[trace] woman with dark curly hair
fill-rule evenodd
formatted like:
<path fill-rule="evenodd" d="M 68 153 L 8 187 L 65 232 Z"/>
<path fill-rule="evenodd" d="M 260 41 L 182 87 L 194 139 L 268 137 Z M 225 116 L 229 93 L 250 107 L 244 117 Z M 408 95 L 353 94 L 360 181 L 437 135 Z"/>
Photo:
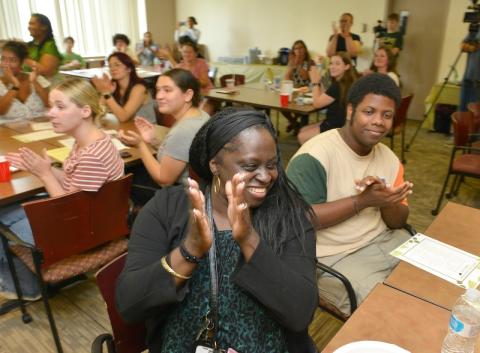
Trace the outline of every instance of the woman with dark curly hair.
<path fill-rule="evenodd" d="M 287 178 L 281 162 L 275 131 L 268 117 L 263 112 L 228 107 L 214 116 L 197 132 L 190 149 L 190 165 L 201 181 L 188 180 L 187 190 L 182 186 L 162 189 L 140 212 L 132 232 L 126 266 L 118 281 L 116 296 L 119 312 L 128 321 L 146 321 L 148 333 L 148 345 L 151 352 L 193 352 L 197 346 L 216 347 L 220 349 L 252 353 L 276 352 L 280 353 L 315 351 L 306 330 L 318 303 L 315 269 L 315 241 L 313 229 L 309 221 L 311 210 Z"/>
<path fill-rule="evenodd" d="M 42 78 L 38 77 L 36 69 L 29 73 L 22 72 L 22 63 L 28 58 L 28 51 L 27 47 L 24 43 L 15 41 L 7 41 L 3 47 L 1 55 L 0 68 L 4 72 L 0 77 L 0 124 L 17 120 L 26 119 L 30 119 L 45 115 L 48 104 L 48 90 L 49 82 Z"/>

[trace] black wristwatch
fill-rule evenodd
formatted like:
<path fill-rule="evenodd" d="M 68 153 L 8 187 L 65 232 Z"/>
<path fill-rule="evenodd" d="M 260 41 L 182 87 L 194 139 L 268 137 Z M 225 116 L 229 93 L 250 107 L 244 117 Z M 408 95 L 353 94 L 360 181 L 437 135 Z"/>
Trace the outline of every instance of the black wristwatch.
<path fill-rule="evenodd" d="M 193 255 L 188 252 L 183 243 L 182 242 L 179 246 L 179 249 L 181 254 L 184 258 L 187 261 L 191 263 L 198 264 L 200 259 Z"/>
<path fill-rule="evenodd" d="M 106 100 L 112 97 L 111 94 L 103 94 L 103 98 Z"/>

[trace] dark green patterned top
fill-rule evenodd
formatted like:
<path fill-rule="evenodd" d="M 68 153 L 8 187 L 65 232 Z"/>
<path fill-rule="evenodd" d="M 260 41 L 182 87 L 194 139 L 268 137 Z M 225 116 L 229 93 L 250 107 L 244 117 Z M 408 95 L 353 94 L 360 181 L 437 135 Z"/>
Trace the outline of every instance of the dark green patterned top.
<path fill-rule="evenodd" d="M 232 231 L 216 231 L 215 236 L 217 251 L 217 269 L 219 280 L 219 319 L 220 327 L 217 337 L 217 341 L 222 349 L 232 348 L 241 353 L 287 353 L 285 334 L 282 328 L 259 302 L 248 293 L 233 283 L 231 277 L 235 270 L 240 254 L 240 249 L 232 237 Z M 200 263 L 189 282 L 190 291 L 181 303 L 173 307 L 167 317 L 162 332 L 162 352 L 190 353 L 193 343 L 203 321 L 203 317 L 209 311 L 210 283 L 210 275 L 208 257 Z"/>

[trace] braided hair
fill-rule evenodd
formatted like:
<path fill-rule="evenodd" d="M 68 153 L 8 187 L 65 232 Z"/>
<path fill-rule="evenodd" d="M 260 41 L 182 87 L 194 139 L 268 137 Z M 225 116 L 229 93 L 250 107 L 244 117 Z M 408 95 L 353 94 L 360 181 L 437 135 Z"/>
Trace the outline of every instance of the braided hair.
<path fill-rule="evenodd" d="M 304 245 L 304 228 L 306 217 L 312 217 L 313 212 L 309 204 L 303 198 L 287 177 L 281 161 L 276 132 L 269 118 L 265 113 L 248 108 L 228 107 L 219 112 L 203 125 L 194 138 L 190 147 L 189 162 L 192 169 L 202 180 L 203 187 L 210 184 L 214 178 L 208 163 L 228 144 L 234 145 L 239 134 L 243 131 L 249 129 L 266 129 L 275 141 L 277 156 L 276 168 L 278 172 L 278 176 L 264 201 L 259 207 L 252 210 L 252 223 L 261 238 L 265 240 L 277 254 L 281 254 L 285 243 L 294 236 Z"/>

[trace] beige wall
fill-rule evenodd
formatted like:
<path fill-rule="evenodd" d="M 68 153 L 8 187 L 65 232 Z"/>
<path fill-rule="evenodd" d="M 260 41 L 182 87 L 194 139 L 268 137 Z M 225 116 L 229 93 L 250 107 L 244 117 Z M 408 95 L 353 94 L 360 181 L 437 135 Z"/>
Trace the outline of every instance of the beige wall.
<path fill-rule="evenodd" d="M 442 81 L 447 75 L 457 56 L 460 51 L 460 42 L 464 39 L 468 32 L 468 24 L 463 23 L 463 15 L 471 1 L 467 0 L 451 0 L 448 12 L 448 16 L 446 26 L 445 38 L 441 54 L 441 59 L 437 79 L 437 81 Z M 458 75 L 458 79 L 462 79 L 465 68 L 466 54 L 462 54 L 456 66 Z M 455 78 L 452 73 L 451 80 Z"/>
<path fill-rule="evenodd" d="M 409 111 L 408 117 L 412 119 L 422 119 L 424 112 L 424 101 L 427 96 L 432 86 L 437 80 L 438 73 L 440 62 L 440 56 L 443 45 L 448 12 L 450 5 L 450 0 L 428 0 L 424 1 L 412 0 L 392 0 L 392 11 L 399 12 L 403 10 L 410 12 L 408 27 L 405 38 L 405 45 L 400 57 L 398 68 L 404 86 L 403 89 L 404 93 L 414 93 L 415 96 Z M 457 3 L 458 0 L 451 1 Z"/>
<path fill-rule="evenodd" d="M 373 40 L 372 26 L 376 25 L 377 20 L 385 17 L 387 0 L 362 0 L 360 5 L 360 1 L 354 0 L 344 0 L 340 1 L 332 0 L 224 0 L 176 0 L 176 14 L 178 19 L 185 19 L 189 16 L 195 16 L 199 23 L 198 27 L 201 31 L 201 37 L 200 42 L 208 46 L 211 60 L 216 61 L 219 56 L 248 56 L 248 49 L 256 46 L 261 49 L 263 54 L 276 56 L 278 49 L 282 47 L 290 47 L 296 39 L 303 39 L 312 52 L 324 54 L 328 39 L 332 31 L 331 26 L 333 20 L 337 21 L 342 12 L 352 12 L 355 18 L 355 22 L 352 31 L 361 35 L 365 47 L 364 60 L 359 60 L 359 67 L 368 66 L 370 59 L 370 52 L 368 48 L 372 46 Z M 367 32 L 363 33 L 364 23 Z"/>
<path fill-rule="evenodd" d="M 176 9 L 175 0 L 145 0 L 145 4 L 147 21 L 147 27 L 151 32 L 156 42 L 160 44 L 170 43 L 174 43 L 173 35 L 174 37 Z"/>
<path fill-rule="evenodd" d="M 298 38 L 304 39 L 312 52 L 323 54 L 330 34 L 332 20 L 338 20 L 339 14 L 346 11 L 352 12 L 355 17 L 353 32 L 361 34 L 364 45 L 364 50 L 358 64 L 360 71 L 368 66 L 372 57 L 371 48 L 373 40 L 372 27 L 378 19 L 385 18 L 387 13 L 391 11 L 399 12 L 405 10 L 410 12 L 409 24 L 404 47 L 398 67 L 405 93 L 413 92 L 415 96 L 409 114 L 409 118 L 422 119 L 424 111 L 424 101 L 434 83 L 443 79 L 458 53 L 459 44 L 467 32 L 468 25 L 462 23 L 463 15 L 470 0 L 344 0 L 340 1 L 322 0 L 242 0 L 176 0 L 176 18 L 182 20 L 191 15 L 195 16 L 199 23 L 198 28 L 202 31 L 201 42 L 208 46 L 211 60 L 215 61 L 218 56 L 247 55 L 248 49 L 257 46 L 266 54 L 274 56 L 280 47 L 289 46 Z M 458 65 L 459 79 L 463 76 L 465 58 L 463 56 Z"/>

